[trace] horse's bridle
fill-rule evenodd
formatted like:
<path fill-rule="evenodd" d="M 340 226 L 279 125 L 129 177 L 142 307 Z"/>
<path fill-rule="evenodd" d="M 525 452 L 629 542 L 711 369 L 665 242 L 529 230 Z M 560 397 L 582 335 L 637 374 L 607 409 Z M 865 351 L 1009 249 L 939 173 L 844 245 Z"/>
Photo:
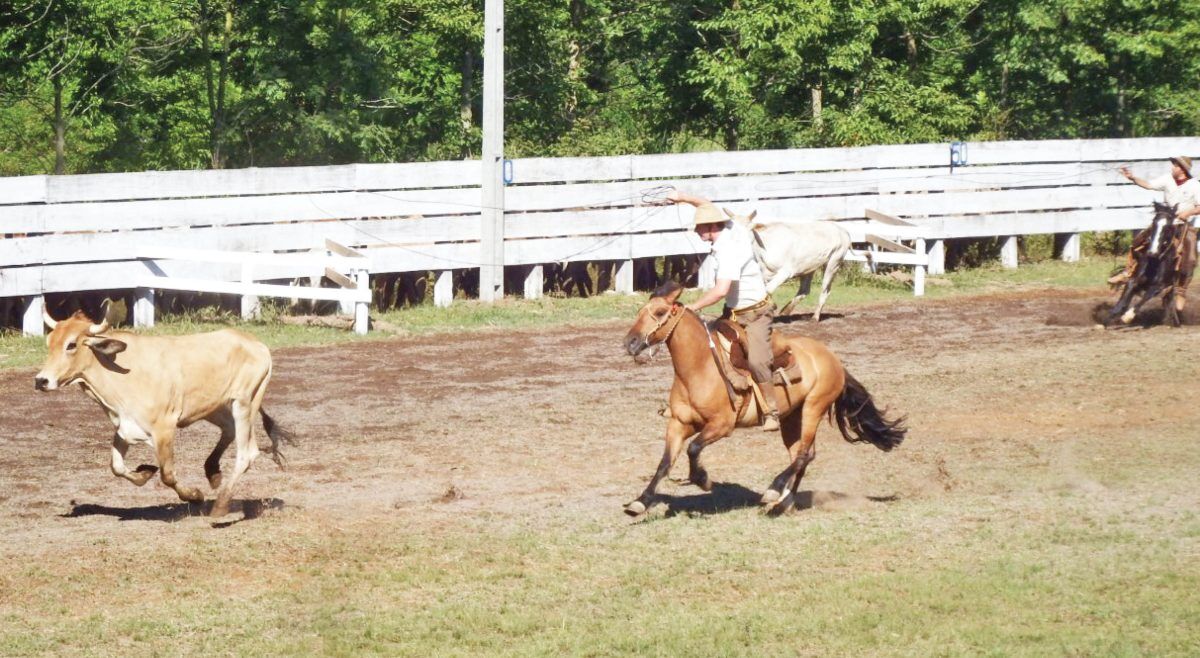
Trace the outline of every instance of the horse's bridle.
<path fill-rule="evenodd" d="M 668 340 L 687 310 L 686 306 L 675 301 L 671 307 L 669 312 L 646 336 L 648 344 L 664 343 Z M 661 339 L 656 341 L 652 340 L 655 334 L 669 324 L 667 332 Z"/>

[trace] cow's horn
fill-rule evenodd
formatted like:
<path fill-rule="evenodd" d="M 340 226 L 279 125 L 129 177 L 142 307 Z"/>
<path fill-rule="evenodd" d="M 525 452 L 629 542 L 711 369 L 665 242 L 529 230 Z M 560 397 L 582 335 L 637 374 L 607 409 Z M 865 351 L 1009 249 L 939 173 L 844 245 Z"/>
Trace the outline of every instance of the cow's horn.
<path fill-rule="evenodd" d="M 55 328 L 58 322 L 52 318 L 43 306 L 42 315 L 44 322 L 52 332 Z"/>
<path fill-rule="evenodd" d="M 100 334 L 106 331 L 111 327 L 107 319 L 106 319 L 99 324 L 94 324 L 90 325 L 88 332 L 89 335 L 95 335 Z"/>

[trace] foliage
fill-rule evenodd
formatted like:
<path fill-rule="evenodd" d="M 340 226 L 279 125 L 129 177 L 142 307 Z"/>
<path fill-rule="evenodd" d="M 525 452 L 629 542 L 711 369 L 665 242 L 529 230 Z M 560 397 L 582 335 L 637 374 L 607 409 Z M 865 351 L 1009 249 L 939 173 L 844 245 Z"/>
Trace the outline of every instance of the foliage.
<path fill-rule="evenodd" d="M 643 0 L 510 0 L 505 10 L 507 152 L 518 157 L 994 139 L 1136 136 L 1190 133 L 1200 128 L 1200 39 L 1200 6 L 1178 0 L 1069 0 L 1050 4 L 1028 0 L 894 0 L 789 2 L 784 0 L 685 0 L 668 4 Z M 230 0 L 17 0 L 0 10 L 0 175 L 424 160 L 478 156 L 480 138 L 483 0 L 317 0 L 313 2 L 237 3 Z"/>

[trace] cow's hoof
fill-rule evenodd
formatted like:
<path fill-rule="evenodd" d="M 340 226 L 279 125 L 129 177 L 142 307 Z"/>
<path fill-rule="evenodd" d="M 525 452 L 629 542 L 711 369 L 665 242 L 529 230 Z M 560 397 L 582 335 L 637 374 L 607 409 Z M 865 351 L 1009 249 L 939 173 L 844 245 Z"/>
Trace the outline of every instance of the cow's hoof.
<path fill-rule="evenodd" d="M 199 490 L 194 488 L 190 488 L 177 492 L 181 500 L 190 504 L 196 504 L 203 503 L 205 499 L 204 494 Z"/>
<path fill-rule="evenodd" d="M 137 467 L 130 475 L 129 479 L 137 486 L 142 486 L 154 476 L 158 470 L 157 466 L 146 464 L 142 464 Z"/>
<path fill-rule="evenodd" d="M 624 512 L 631 517 L 636 517 L 640 516 L 646 512 L 646 507 L 639 499 L 625 505 Z"/>

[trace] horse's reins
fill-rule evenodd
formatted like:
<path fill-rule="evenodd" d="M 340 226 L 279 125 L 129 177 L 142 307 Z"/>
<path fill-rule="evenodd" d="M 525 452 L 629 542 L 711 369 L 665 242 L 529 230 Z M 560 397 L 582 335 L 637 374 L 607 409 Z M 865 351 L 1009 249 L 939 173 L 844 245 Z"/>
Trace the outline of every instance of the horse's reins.
<path fill-rule="evenodd" d="M 667 327 L 667 332 L 659 342 L 665 343 L 673 333 L 679 322 L 689 310 L 696 316 L 704 328 L 712 356 L 724 383 L 726 387 L 732 409 L 736 412 L 737 408 L 737 397 L 719 356 L 717 347 L 708 324 L 694 311 L 675 301 L 671 307 L 669 314 L 657 324 L 655 328 L 649 332 L 648 337 L 652 337 L 665 327 Z"/>

